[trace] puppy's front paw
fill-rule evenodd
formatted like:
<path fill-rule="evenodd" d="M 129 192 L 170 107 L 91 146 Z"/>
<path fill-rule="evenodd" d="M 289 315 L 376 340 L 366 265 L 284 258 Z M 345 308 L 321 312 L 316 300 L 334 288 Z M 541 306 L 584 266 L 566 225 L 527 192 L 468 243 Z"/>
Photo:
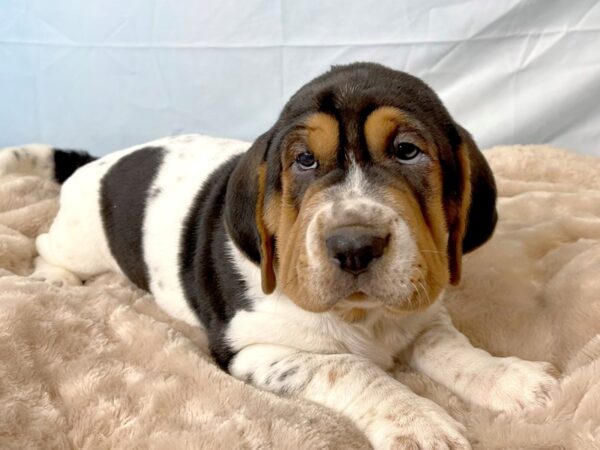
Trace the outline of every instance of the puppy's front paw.
<path fill-rule="evenodd" d="M 409 406 L 404 410 L 400 410 L 386 414 L 382 420 L 375 421 L 370 428 L 369 436 L 372 444 L 376 450 L 384 449 L 405 450 L 427 450 L 431 449 L 440 450 L 464 450 L 471 449 L 471 445 L 464 436 L 465 430 L 464 426 L 447 414 L 442 408 L 430 401 L 424 399 Z"/>
<path fill-rule="evenodd" d="M 32 280 L 46 282 L 58 287 L 69 286 L 76 286 L 81 284 L 81 280 L 73 273 L 64 269 L 57 267 L 48 267 L 37 270 L 29 276 Z"/>
<path fill-rule="evenodd" d="M 554 375 L 557 371 L 550 363 L 525 361 L 514 357 L 500 358 L 497 365 L 488 376 L 492 376 L 492 387 L 487 397 L 487 402 L 486 406 L 496 411 L 515 414 L 526 410 L 544 406 L 547 402 L 551 391 L 557 387 L 558 383 Z"/>

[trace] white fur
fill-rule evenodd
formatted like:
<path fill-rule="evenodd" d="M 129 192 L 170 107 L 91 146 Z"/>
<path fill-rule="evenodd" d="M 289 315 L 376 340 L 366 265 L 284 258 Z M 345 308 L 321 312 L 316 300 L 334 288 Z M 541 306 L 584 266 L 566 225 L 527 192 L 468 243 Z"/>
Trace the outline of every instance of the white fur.
<path fill-rule="evenodd" d="M 373 311 L 367 321 L 359 323 L 350 323 L 343 320 L 335 312 L 315 313 L 303 310 L 277 288 L 271 295 L 264 295 L 261 288 L 260 269 L 243 256 L 239 249 L 230 243 L 231 260 L 237 270 L 241 274 L 247 285 L 247 294 L 253 301 L 252 311 L 239 311 L 232 320 L 229 327 L 228 338 L 234 349 L 239 349 L 256 344 L 279 344 L 288 346 L 304 351 L 330 353 L 340 352 L 357 354 L 369 359 L 384 369 L 391 368 L 395 353 L 406 348 L 437 311 L 438 305 L 422 312 L 413 314 L 405 318 L 391 319 L 382 315 L 379 310 Z M 384 324 L 385 334 L 375 335 L 375 324 Z M 354 306 L 359 307 L 361 303 L 355 302 Z"/>
<path fill-rule="evenodd" d="M 412 354 L 411 366 L 449 388 L 468 401 L 501 412 L 514 413 L 521 410 L 543 405 L 547 395 L 556 385 L 556 381 L 551 374 L 552 367 L 549 363 L 524 361 L 513 357 L 494 357 L 482 349 L 473 348 L 466 337 L 454 328 L 448 314 L 444 311 L 428 329 L 416 341 Z"/>

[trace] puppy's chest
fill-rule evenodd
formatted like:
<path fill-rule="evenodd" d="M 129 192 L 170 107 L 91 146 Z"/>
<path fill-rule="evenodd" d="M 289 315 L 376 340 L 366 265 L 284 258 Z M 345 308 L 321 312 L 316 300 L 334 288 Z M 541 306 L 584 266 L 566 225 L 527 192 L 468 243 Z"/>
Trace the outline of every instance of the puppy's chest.
<path fill-rule="evenodd" d="M 299 308 L 288 297 L 276 295 L 260 300 L 255 303 L 252 311 L 240 311 L 234 318 L 229 326 L 228 337 L 236 350 L 260 342 L 273 342 L 303 351 L 322 353 L 349 353 L 365 357 L 384 369 L 390 369 L 393 365 L 396 357 L 410 346 L 431 320 L 437 309 L 436 305 L 425 311 L 411 314 L 402 318 L 384 316 L 381 311 L 374 310 L 360 321 L 350 322 L 337 313 L 310 313 Z"/>
<path fill-rule="evenodd" d="M 364 355 L 386 369 L 390 368 L 396 358 L 411 346 L 417 337 L 430 321 L 433 311 L 427 311 L 402 318 L 385 316 L 378 312 L 371 313 L 372 318 L 367 315 L 362 321 L 349 323 L 342 319 L 344 323 L 336 325 L 346 330 L 339 337 L 351 353 Z"/>

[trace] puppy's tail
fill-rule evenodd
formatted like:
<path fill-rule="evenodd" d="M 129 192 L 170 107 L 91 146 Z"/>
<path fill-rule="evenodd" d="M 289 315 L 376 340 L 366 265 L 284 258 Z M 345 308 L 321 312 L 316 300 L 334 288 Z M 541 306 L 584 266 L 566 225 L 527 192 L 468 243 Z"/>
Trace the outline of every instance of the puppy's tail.
<path fill-rule="evenodd" d="M 0 176 L 12 173 L 16 174 L 33 175 L 55 180 L 61 184 L 69 177 L 80 167 L 97 159 L 86 151 L 58 149 L 49 145 L 37 144 L 31 144 L 22 146 L 4 148 L 0 150 Z"/>

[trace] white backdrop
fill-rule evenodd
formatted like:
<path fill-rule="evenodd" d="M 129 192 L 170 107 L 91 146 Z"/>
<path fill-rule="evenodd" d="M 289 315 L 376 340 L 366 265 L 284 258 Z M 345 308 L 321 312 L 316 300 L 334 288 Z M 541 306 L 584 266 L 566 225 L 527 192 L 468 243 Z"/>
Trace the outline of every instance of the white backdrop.
<path fill-rule="evenodd" d="M 272 123 L 287 98 L 301 85 L 333 64 L 364 60 L 377 61 L 422 77 L 437 90 L 454 116 L 474 134 L 481 147 L 511 143 L 551 143 L 578 151 L 600 155 L 600 4 L 595 0 L 236 0 L 0 0 L 0 146 L 36 141 L 85 148 L 100 154 L 169 134 L 197 132 L 252 140 Z"/>

